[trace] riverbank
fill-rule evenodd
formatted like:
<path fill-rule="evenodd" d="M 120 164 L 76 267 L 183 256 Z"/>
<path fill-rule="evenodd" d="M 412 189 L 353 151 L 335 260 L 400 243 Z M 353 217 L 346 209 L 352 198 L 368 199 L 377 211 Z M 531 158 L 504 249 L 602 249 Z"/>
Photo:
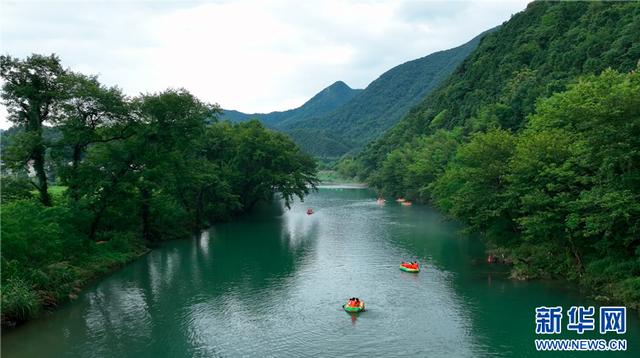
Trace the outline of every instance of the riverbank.
<path fill-rule="evenodd" d="M 520 281 L 562 281 L 576 285 L 578 289 L 588 297 L 603 304 L 614 304 L 623 305 L 629 309 L 634 310 L 640 317 L 640 298 L 638 294 L 640 290 L 640 278 L 627 277 L 604 270 L 600 272 L 580 272 L 576 270 L 567 270 L 575 266 L 564 266 L 565 271 L 553 271 L 546 269 L 538 262 L 546 260 L 553 260 L 557 252 L 548 252 L 542 256 L 532 255 L 528 256 L 522 254 L 531 251 L 526 251 L 501 247 L 487 241 L 484 237 L 480 237 L 487 246 L 485 251 L 488 260 L 492 258 L 495 264 L 509 266 L 509 279 Z"/>
<path fill-rule="evenodd" d="M 148 253 L 151 249 L 144 247 L 139 247 L 129 251 L 124 251 L 114 248 L 113 244 L 105 243 L 90 249 L 95 252 L 91 255 L 79 257 L 72 262 L 68 261 L 61 261 L 53 263 L 38 271 L 40 282 L 29 282 L 23 279 L 11 279 L 3 286 L 2 293 L 3 311 L 1 321 L 3 327 L 12 327 L 38 317 L 62 304 L 75 299 L 84 287 L 95 280 L 101 278 Z M 34 284 L 38 290 L 31 290 Z"/>
<path fill-rule="evenodd" d="M 613 266 L 599 270 L 590 270 L 581 272 L 576 269 L 575 263 L 571 262 L 555 266 L 548 262 L 557 262 L 558 253 L 551 251 L 542 254 L 534 248 L 529 247 L 512 249 L 496 245 L 480 235 L 483 242 L 486 246 L 485 252 L 486 258 L 492 257 L 497 265 L 505 265 L 509 267 L 509 278 L 518 281 L 564 281 L 575 286 L 586 296 L 603 304 L 612 304 L 623 305 L 640 316 L 640 277 L 631 277 L 618 267 Z M 424 205 L 436 207 L 416 200 L 415 202 Z M 556 269 L 549 271 L 548 266 Z M 468 233 L 468 228 L 463 231 Z M 609 264 L 610 260 L 605 261 Z"/>
<path fill-rule="evenodd" d="M 94 242 L 83 236 L 79 245 L 65 245 L 68 238 L 75 240 L 79 238 L 79 234 L 58 220 L 72 214 L 64 204 L 67 186 L 50 186 L 50 195 L 55 207 L 45 208 L 34 201 L 38 192 L 30 191 L 34 198 L 30 200 L 25 200 L 3 204 L 2 211 L 3 235 L 3 250 L 25 251 L 20 252 L 22 259 L 33 260 L 33 264 L 28 267 L 22 267 L 19 259 L 9 260 L 3 258 L 2 263 L 3 280 L 1 297 L 2 307 L 0 322 L 3 327 L 12 327 L 39 316 L 70 300 L 76 299 L 78 294 L 87 284 L 120 268 L 150 251 L 141 241 L 137 239 L 132 246 L 121 239 Z M 21 229 L 29 229 L 39 236 L 16 243 L 13 234 L 19 233 Z M 50 242 L 41 250 L 26 252 L 27 246 L 38 238 L 45 238 Z M 25 224 L 21 222 L 27 213 L 35 214 L 37 219 Z M 50 262 L 45 262 L 45 256 L 55 258 Z M 64 250 L 73 250 L 73 254 L 68 254 Z"/>
<path fill-rule="evenodd" d="M 628 277 L 624 274 L 612 272 L 612 269 L 604 269 L 600 272 L 581 272 L 577 270 L 564 272 L 545 270 L 536 265 L 535 261 L 541 258 L 536 256 L 523 256 L 516 252 L 502 248 L 498 248 L 489 252 L 501 252 L 511 267 L 510 274 L 511 279 L 522 281 L 545 280 L 562 280 L 576 285 L 589 297 L 603 304 L 610 304 L 623 305 L 629 309 L 634 310 L 640 317 L 640 277 Z M 549 257 L 555 253 L 548 253 Z"/>

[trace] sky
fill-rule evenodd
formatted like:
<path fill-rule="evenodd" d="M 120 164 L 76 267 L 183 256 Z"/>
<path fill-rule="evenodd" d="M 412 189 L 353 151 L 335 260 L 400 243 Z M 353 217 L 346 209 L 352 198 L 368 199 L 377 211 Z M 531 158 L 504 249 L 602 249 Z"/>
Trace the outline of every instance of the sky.
<path fill-rule="evenodd" d="M 97 75 L 103 84 L 120 87 L 127 95 L 158 92 L 170 87 L 187 89 L 202 100 L 247 113 L 266 112 L 295 108 L 335 81 L 342 80 L 353 88 L 364 88 L 384 72 L 401 63 L 463 44 L 483 31 L 507 21 L 511 15 L 525 9 L 527 1 L 294 1 L 175 1 L 150 0 L 72 1 L 0 0 L 0 53 L 22 58 L 34 53 L 59 55 L 65 67 L 87 74 Z M 7 128 L 6 109 L 0 105 L 0 128 Z"/>

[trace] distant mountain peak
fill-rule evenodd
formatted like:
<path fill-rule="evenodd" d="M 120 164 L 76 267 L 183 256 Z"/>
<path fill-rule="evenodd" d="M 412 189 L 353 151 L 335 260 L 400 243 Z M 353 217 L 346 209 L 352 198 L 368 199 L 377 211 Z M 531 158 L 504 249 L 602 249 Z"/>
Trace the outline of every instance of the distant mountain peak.
<path fill-rule="evenodd" d="M 338 157 L 351 150 L 357 149 L 379 136 L 398 121 L 454 71 L 457 66 L 474 50 L 484 33 L 464 44 L 455 48 L 433 53 L 427 56 L 398 65 L 382 74 L 364 89 L 354 89 L 341 80 L 336 81 L 316 94 L 301 106 L 292 110 L 251 115 L 233 111 L 225 111 L 222 117 L 234 121 L 239 121 L 257 118 L 270 127 L 288 133 L 306 152 L 325 157 Z"/>
<path fill-rule="evenodd" d="M 348 90 L 352 89 L 351 87 L 344 82 L 340 80 L 338 80 L 328 87 L 326 88 L 328 89 L 339 88 L 350 89 Z"/>
<path fill-rule="evenodd" d="M 318 102 L 328 102 L 331 104 L 322 104 L 321 107 L 332 107 L 336 108 L 347 101 L 357 93 L 362 90 L 355 90 L 350 87 L 344 82 L 339 80 L 330 85 L 319 92 L 304 104 L 303 106 L 312 104 Z"/>
<path fill-rule="evenodd" d="M 222 118 L 234 121 L 242 121 L 254 118 L 259 119 L 268 126 L 275 127 L 290 125 L 303 120 L 310 120 L 327 115 L 349 101 L 363 90 L 359 89 L 353 89 L 342 81 L 336 81 L 316 94 L 301 106 L 291 110 L 266 113 L 245 114 L 241 112 L 230 110 L 223 110 Z"/>
<path fill-rule="evenodd" d="M 377 137 L 400 120 L 415 105 L 419 103 L 446 78 L 453 72 L 476 47 L 487 31 L 462 45 L 451 49 L 436 52 L 396 66 L 382 74 L 348 102 L 323 116 L 317 116 L 294 122 L 283 122 L 278 128 L 292 135 L 304 149 L 314 154 L 329 157 L 337 157 L 352 149 L 357 149 Z M 342 90 L 347 91 L 348 86 L 341 81 L 337 81 L 316 96 L 324 98 L 339 97 Z M 321 144 L 340 142 L 346 144 L 339 148 L 329 148 Z M 320 130 L 325 136 L 316 135 Z M 316 98 L 312 98 L 308 103 L 312 103 Z"/>

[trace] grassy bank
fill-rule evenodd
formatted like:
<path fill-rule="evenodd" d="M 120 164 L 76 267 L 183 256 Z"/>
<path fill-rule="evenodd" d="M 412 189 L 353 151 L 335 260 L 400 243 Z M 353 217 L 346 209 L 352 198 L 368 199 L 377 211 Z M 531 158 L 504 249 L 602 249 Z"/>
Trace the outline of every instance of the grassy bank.
<path fill-rule="evenodd" d="M 127 250 L 115 247 L 111 244 L 104 245 L 96 245 L 87 252 L 71 261 L 62 261 L 50 264 L 32 271 L 21 277 L 17 275 L 7 280 L 2 289 L 2 303 L 3 309 L 2 326 L 12 326 L 39 316 L 43 312 L 75 298 L 84 286 L 93 280 L 123 266 L 149 251 L 146 247 L 141 246 Z"/>
<path fill-rule="evenodd" d="M 105 241 L 93 242 L 76 229 L 77 219 L 82 220 L 73 209 L 63 205 L 48 208 L 41 205 L 34 199 L 25 199 L 2 205 L 2 290 L 1 294 L 3 326 L 12 325 L 36 317 L 45 309 L 52 308 L 68 300 L 73 299 L 86 283 L 131 261 L 148 251 L 142 241 L 131 237 L 131 234 L 114 232 Z"/>

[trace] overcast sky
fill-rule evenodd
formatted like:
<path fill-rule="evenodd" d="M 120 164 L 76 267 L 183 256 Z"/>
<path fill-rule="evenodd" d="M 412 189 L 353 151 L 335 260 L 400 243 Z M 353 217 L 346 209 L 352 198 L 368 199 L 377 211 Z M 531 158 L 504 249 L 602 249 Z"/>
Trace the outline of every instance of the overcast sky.
<path fill-rule="evenodd" d="M 295 108 L 325 87 L 340 79 L 354 88 L 363 88 L 387 70 L 401 63 L 465 43 L 479 33 L 502 23 L 526 7 L 527 1 L 515 0 L 507 2 L 485 1 L 460 2 L 444 1 L 197 1 L 14 1 L 0 0 L 0 53 L 21 57 L 34 53 L 58 53 L 66 67 L 88 74 L 98 74 L 102 83 L 120 86 L 128 95 L 160 91 L 169 87 L 184 87 L 203 100 L 219 104 L 224 108 L 253 113 Z M 6 111 L 0 108 L 0 127 L 7 128 Z"/>

